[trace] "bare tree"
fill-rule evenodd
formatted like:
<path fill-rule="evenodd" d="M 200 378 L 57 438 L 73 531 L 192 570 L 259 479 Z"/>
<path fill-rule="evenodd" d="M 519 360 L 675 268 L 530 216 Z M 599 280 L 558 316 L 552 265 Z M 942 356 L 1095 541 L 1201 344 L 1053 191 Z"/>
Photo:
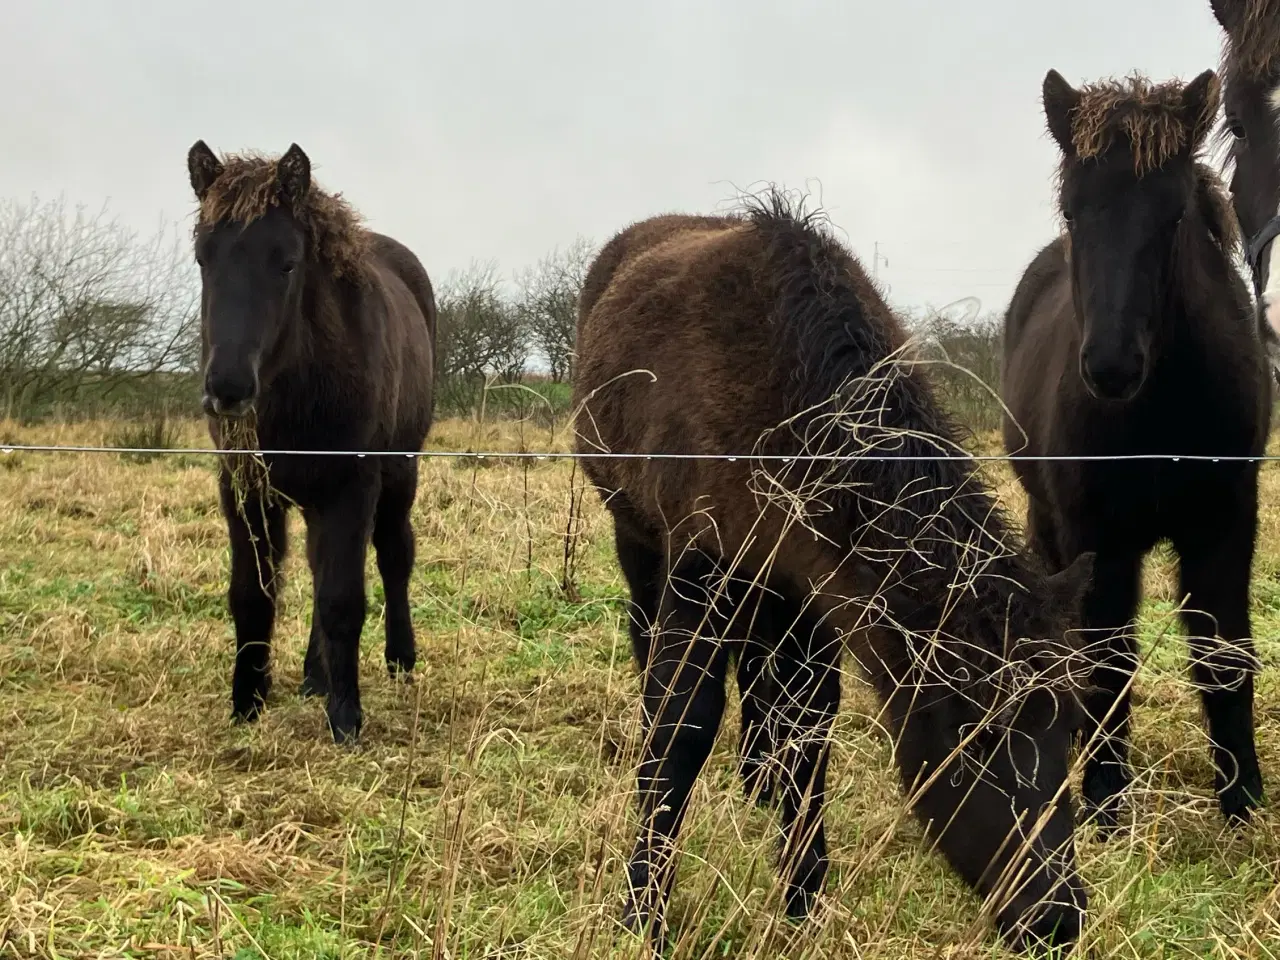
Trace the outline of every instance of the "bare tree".
<path fill-rule="evenodd" d="M 184 238 L 164 229 L 149 238 L 139 235 L 102 210 L 93 215 L 80 206 L 70 213 L 61 199 L 45 202 L 33 198 L 27 203 L 0 200 L 0 400 L 13 410 L 55 399 L 71 399 L 91 384 L 104 396 L 122 383 L 186 369 L 190 361 L 188 348 L 196 322 L 197 285 Z"/>
<path fill-rule="evenodd" d="M 438 317 L 436 366 L 441 398 L 447 408 L 463 409 L 473 405 L 487 377 L 510 383 L 520 380 L 528 361 L 528 339 L 521 312 L 504 294 L 495 263 L 472 263 L 465 271 L 450 273 L 442 285 L 438 300 Z"/>
<path fill-rule="evenodd" d="M 579 237 L 562 250 L 558 248 L 533 267 L 519 275 L 518 282 L 521 289 L 521 308 L 532 345 L 546 362 L 552 379 L 558 382 L 570 380 L 575 350 L 578 300 L 596 247 L 589 240 Z"/>

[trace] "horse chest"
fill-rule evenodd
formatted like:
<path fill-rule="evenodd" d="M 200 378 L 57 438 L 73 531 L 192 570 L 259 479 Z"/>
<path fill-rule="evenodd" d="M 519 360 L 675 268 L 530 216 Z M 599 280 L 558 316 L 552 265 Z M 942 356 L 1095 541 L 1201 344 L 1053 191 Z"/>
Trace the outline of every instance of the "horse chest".
<path fill-rule="evenodd" d="M 1068 484 L 1060 487 L 1058 501 L 1066 518 L 1075 526 L 1105 533 L 1104 539 L 1130 542 L 1139 549 L 1146 549 L 1159 539 L 1172 536 L 1191 518 L 1201 516 L 1207 504 L 1224 502 L 1234 496 L 1247 468 L 1244 464 L 1191 461 L 1152 460 L 1090 464 L 1078 474 L 1078 486 L 1075 491 Z"/>
<path fill-rule="evenodd" d="M 278 452 L 263 454 L 271 489 L 283 499 L 300 507 L 318 506 L 339 496 L 356 484 L 364 483 L 378 468 L 379 458 L 335 455 L 307 455 L 305 451 L 359 451 L 379 448 L 379 444 L 372 443 L 368 429 L 363 425 L 332 416 L 304 416 L 284 417 L 277 408 L 259 421 L 257 433 L 258 449 Z"/>

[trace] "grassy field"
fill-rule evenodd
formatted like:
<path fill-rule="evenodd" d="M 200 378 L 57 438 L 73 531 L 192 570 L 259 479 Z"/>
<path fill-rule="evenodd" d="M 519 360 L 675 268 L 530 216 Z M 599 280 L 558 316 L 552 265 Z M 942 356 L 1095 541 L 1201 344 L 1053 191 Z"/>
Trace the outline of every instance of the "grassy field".
<path fill-rule="evenodd" d="M 638 704 L 608 523 L 588 490 L 566 562 L 566 533 L 581 478 L 567 461 L 425 460 L 415 517 L 419 556 L 411 590 L 421 665 L 413 686 L 391 683 L 382 664 L 381 589 L 374 576 L 361 666 L 366 723 L 359 749 L 333 746 L 318 702 L 297 699 L 311 590 L 300 548 L 291 559 L 275 648 L 275 690 L 262 722 L 246 729 L 228 723 L 232 634 L 224 600 L 227 552 L 208 458 L 0 453 L 0 957 L 313 958 L 545 958 L 638 956 L 638 945 L 615 927 L 635 815 L 631 797 Z M 971 896 L 925 846 L 903 807 L 870 695 L 852 675 L 838 728 L 827 820 L 834 864 L 819 920 L 798 933 L 778 920 L 773 815 L 745 804 L 733 770 L 738 711 L 732 699 L 716 753 L 695 795 L 672 912 L 673 956 L 837 958 L 987 957 L 1001 955 Z M 1210 792 L 1211 772 L 1196 698 L 1185 678 L 1185 646 L 1169 626 L 1177 599 L 1169 555 L 1148 561 L 1142 629 L 1148 660 L 1137 684 L 1135 755 L 1140 774 L 1127 829 L 1105 846 L 1081 833 L 1081 862 L 1092 893 L 1089 956 L 1263 958 L 1280 954 L 1280 817 L 1268 810 L 1243 834 L 1224 833 Z M 1258 691 L 1259 744 L 1273 794 L 1280 788 L 1280 472 L 1268 466 L 1253 605 L 1265 668 Z M 428 443 L 434 449 L 555 450 L 562 441 L 545 430 L 444 421 Z M 0 423 L 2 442 L 96 443 L 122 435 L 119 423 L 29 427 Z M 1003 498 L 1021 513 L 1009 472 L 991 470 Z M 177 442 L 206 445 L 200 425 L 181 424 Z"/>

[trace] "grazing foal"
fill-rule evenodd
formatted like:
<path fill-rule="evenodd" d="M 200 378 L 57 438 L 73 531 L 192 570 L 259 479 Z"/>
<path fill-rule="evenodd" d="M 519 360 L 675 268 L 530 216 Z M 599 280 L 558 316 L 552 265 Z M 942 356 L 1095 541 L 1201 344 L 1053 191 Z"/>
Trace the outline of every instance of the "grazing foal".
<path fill-rule="evenodd" d="M 188 152 L 189 176 L 200 207 L 193 244 L 202 279 L 201 318 L 205 408 L 213 441 L 226 450 L 250 441 L 267 450 L 419 451 L 432 421 L 436 306 L 428 277 L 415 255 L 395 240 L 364 229 L 347 203 L 312 184 L 308 157 L 295 144 L 277 161 L 248 156 L 218 157 L 200 140 Z M 358 736 L 362 722 L 358 677 L 359 643 L 366 615 L 364 570 L 368 541 L 372 539 L 386 595 L 386 661 L 392 673 L 412 671 L 417 655 L 407 596 L 415 549 L 409 514 L 416 495 L 418 460 L 404 457 L 266 456 L 261 457 L 264 473 L 224 457 L 220 472 L 221 501 L 231 541 L 230 609 L 235 623 L 237 649 L 232 689 L 233 717 L 253 721 L 265 704 L 270 685 L 269 644 L 274 622 L 279 572 L 287 544 L 286 513 L 291 504 L 301 508 L 307 527 L 307 554 L 314 581 L 313 621 L 304 666 L 303 693 L 326 696 L 330 731 L 339 743 Z"/>
<path fill-rule="evenodd" d="M 756 725 L 765 726 L 784 827 L 781 860 L 788 916 L 805 917 L 822 888 L 828 864 L 822 814 L 832 724 L 839 708 L 841 650 L 849 641 L 882 700 L 904 786 L 928 830 L 957 872 L 989 899 L 1000 928 L 1015 944 L 1076 939 L 1087 900 L 1075 863 L 1066 761 L 1078 708 L 1060 639 L 1088 579 L 1089 558 L 1053 578 L 1015 547 L 1005 522 L 920 375 L 897 361 L 905 340 L 898 323 L 857 262 L 818 222 L 774 194 L 741 217 L 656 217 L 630 226 L 607 243 L 589 270 L 580 303 L 575 391 L 579 452 L 614 521 L 618 558 L 631 592 L 633 637 L 642 669 L 645 740 L 638 780 L 641 828 L 631 859 L 625 923 L 663 941 L 664 908 L 673 879 L 675 845 L 690 793 L 718 732 L 731 656 L 767 680 L 753 692 Z M 598 453 L 719 455 L 720 459 L 591 457 Z"/>
<path fill-rule="evenodd" d="M 1262 343 L 1244 285 L 1233 267 L 1236 224 L 1216 176 L 1196 159 L 1214 120 L 1218 99 L 1217 76 L 1209 70 L 1189 83 L 1153 84 L 1138 76 L 1074 89 L 1053 70 L 1042 86 L 1048 126 L 1062 153 L 1058 201 L 1067 232 L 1042 250 L 1023 275 L 1006 316 L 1002 391 L 1009 410 L 1003 437 L 1009 454 L 1032 456 L 1260 456 L 1269 430 L 1270 385 Z M 1264 796 L 1253 725 L 1254 654 L 1247 601 L 1257 522 L 1257 462 L 1147 461 L 1017 461 L 1014 468 L 1029 497 L 1028 538 L 1052 568 L 1063 568 L 1082 552 L 1096 552 L 1095 577 L 1083 604 L 1096 664 L 1085 705 L 1092 722 L 1082 792 L 1090 812 L 1104 829 L 1115 827 L 1121 794 L 1128 784 L 1129 684 L 1138 661 L 1132 621 L 1139 603 L 1142 558 L 1159 540 L 1170 540 L 1180 560 L 1180 595 L 1189 598 L 1183 617 L 1210 735 L 1217 793 L 1225 817 L 1244 820 Z"/>

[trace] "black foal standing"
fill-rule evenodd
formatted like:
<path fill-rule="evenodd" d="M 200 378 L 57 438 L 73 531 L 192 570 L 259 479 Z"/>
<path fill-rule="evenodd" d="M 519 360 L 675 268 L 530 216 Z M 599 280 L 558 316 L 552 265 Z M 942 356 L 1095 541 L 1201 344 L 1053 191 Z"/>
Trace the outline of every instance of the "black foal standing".
<path fill-rule="evenodd" d="M 416 256 L 392 238 L 367 231 L 347 203 L 312 184 L 309 159 L 296 144 L 276 161 L 246 155 L 219 158 L 200 140 L 187 155 L 191 183 L 200 205 L 193 246 L 202 276 L 201 311 L 205 409 L 214 441 L 226 449 L 250 440 L 266 450 L 419 451 L 432 423 L 436 307 L 428 276 Z M 327 695 L 327 716 L 335 741 L 355 739 L 362 725 L 358 675 L 359 644 L 367 609 L 364 572 L 368 542 L 372 539 L 386 596 L 386 661 L 393 674 L 411 672 L 417 659 L 407 593 L 415 552 L 410 513 L 416 494 L 418 466 L 416 457 L 262 456 L 267 480 L 248 469 L 239 474 L 224 457 L 219 486 L 231 544 L 230 606 L 238 642 L 231 699 L 236 720 L 253 721 L 264 706 L 270 685 L 270 639 L 275 618 L 279 571 L 287 545 L 286 513 L 291 504 L 300 507 L 307 525 L 307 553 L 314 584 L 313 621 L 304 666 L 303 694 Z"/>
<path fill-rule="evenodd" d="M 1154 85 L 1139 77 L 1075 88 L 1051 70 L 1042 89 L 1049 129 L 1062 151 L 1059 203 L 1067 232 L 1042 250 L 1021 279 L 1006 318 L 1003 394 L 1010 411 L 1003 434 L 1009 454 L 1032 456 L 1104 456 L 1159 455 L 1256 457 L 1264 453 L 1272 398 L 1265 351 L 1244 285 L 1232 266 L 1237 228 L 1216 176 L 1196 160 L 1217 112 L 1220 84 L 1211 70 L 1191 82 Z M 1222 813 L 1243 820 L 1264 796 L 1253 726 L 1254 656 L 1248 605 L 1257 516 L 1257 462 L 1152 461 L 1018 461 L 1014 467 L 1029 497 L 1028 538 L 1052 567 L 1063 568 L 1082 551 L 1096 552 L 1095 579 L 1084 604 L 1096 665 L 1085 707 L 1094 722 L 1081 792 L 1099 826 L 1110 829 L 1117 823 L 1119 796 L 1128 784 L 1129 683 L 1137 666 L 1137 650 L 1131 627 L 1139 601 L 1142 558 L 1159 540 L 1170 540 L 1180 559 L 1180 593 L 1188 599 L 1183 617 L 1193 654 L 1192 675 L 1202 693 Z"/>

